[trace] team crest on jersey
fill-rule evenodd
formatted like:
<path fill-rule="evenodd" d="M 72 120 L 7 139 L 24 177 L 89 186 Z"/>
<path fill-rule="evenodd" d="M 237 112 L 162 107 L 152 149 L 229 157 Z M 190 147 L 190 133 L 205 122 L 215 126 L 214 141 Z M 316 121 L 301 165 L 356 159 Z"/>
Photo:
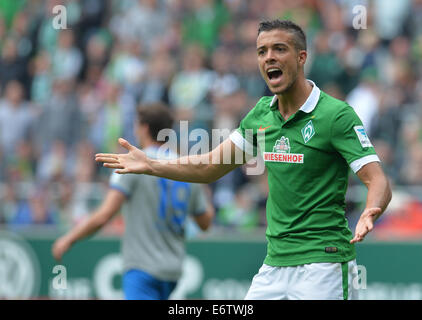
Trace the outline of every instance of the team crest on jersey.
<path fill-rule="evenodd" d="M 314 136 L 315 132 L 314 125 L 313 127 L 312 120 L 310 120 L 301 131 L 302 135 L 303 138 L 305 143 L 306 143 Z"/>
<path fill-rule="evenodd" d="M 304 155 L 302 154 L 298 154 L 290 153 L 291 148 L 290 145 L 289 138 L 282 136 L 278 141 L 277 139 L 272 151 L 273 152 L 264 152 L 263 155 L 264 161 L 272 162 L 295 163 L 303 163 Z"/>

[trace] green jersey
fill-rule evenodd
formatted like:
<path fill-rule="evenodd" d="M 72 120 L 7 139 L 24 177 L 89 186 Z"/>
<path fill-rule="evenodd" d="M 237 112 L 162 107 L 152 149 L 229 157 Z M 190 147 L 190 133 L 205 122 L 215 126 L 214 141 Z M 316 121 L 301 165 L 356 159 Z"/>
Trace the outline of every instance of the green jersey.
<path fill-rule="evenodd" d="M 345 216 L 345 195 L 347 190 L 349 167 L 356 173 L 365 164 L 379 160 L 359 118 L 351 106 L 328 95 L 311 82 L 313 86 L 312 92 L 302 107 L 286 121 L 281 115 L 278 109 L 277 97 L 263 97 L 241 122 L 239 128 L 231 134 L 230 139 L 245 152 L 259 152 L 264 159 L 268 174 L 269 193 L 266 208 L 267 224 L 266 237 L 268 242 L 267 253 L 264 263 L 273 266 L 291 266 L 321 262 L 345 262 L 356 258 L 355 246 L 350 243 L 352 234 Z"/>

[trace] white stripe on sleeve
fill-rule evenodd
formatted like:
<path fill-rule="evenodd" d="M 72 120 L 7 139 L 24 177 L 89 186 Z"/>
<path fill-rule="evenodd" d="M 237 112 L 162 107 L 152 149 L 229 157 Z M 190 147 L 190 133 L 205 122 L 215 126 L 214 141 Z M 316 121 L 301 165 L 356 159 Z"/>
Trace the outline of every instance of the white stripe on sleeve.
<path fill-rule="evenodd" d="M 350 168 L 356 173 L 365 165 L 371 162 L 380 162 L 380 160 L 377 155 L 368 155 L 354 161 L 350 164 Z"/>
<path fill-rule="evenodd" d="M 249 142 L 236 130 L 230 134 L 230 138 L 233 143 L 239 148 L 246 153 L 252 156 L 253 156 L 253 149 L 254 151 L 253 145 Z"/>

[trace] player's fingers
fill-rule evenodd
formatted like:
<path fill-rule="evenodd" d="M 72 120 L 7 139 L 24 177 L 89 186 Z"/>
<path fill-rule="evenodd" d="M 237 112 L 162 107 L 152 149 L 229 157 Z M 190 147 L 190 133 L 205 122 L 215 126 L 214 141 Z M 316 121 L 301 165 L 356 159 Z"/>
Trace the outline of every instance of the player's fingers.
<path fill-rule="evenodd" d="M 115 172 L 119 174 L 124 174 L 129 173 L 131 172 L 127 169 L 119 169 L 115 171 Z"/>
<path fill-rule="evenodd" d="M 367 232 L 369 232 L 373 230 L 373 223 L 370 221 L 368 221 L 366 226 L 367 230 Z"/>
<path fill-rule="evenodd" d="M 359 242 L 363 241 L 365 237 L 368 233 L 369 232 L 373 229 L 373 224 L 370 222 L 369 222 L 363 227 L 363 231 L 360 227 L 360 230 L 356 232 L 354 238 L 349 242 L 352 243 Z"/>
<path fill-rule="evenodd" d="M 99 162 L 110 163 L 119 163 L 119 160 L 115 158 L 109 157 L 97 157 L 96 156 L 95 161 Z"/>
<path fill-rule="evenodd" d="M 358 241 L 358 237 L 355 233 L 355 235 L 350 242 L 350 243 L 354 243 Z"/>
<path fill-rule="evenodd" d="M 354 235 L 356 236 L 349 242 L 352 244 L 357 242 L 361 242 L 363 239 L 364 238 L 358 235 Z"/>
<path fill-rule="evenodd" d="M 368 233 L 369 232 L 373 229 L 373 224 L 371 220 L 366 218 L 364 226 L 360 229 L 359 236 L 361 237 L 365 237 Z"/>
<path fill-rule="evenodd" d="M 112 159 L 118 159 L 118 155 L 116 154 L 96 154 L 95 156 L 96 160 L 97 158 Z"/>
<path fill-rule="evenodd" d="M 367 232 L 363 231 L 359 228 L 355 231 L 355 233 L 354 237 L 351 241 L 351 243 L 354 243 L 362 241 L 364 237 Z"/>
<path fill-rule="evenodd" d="M 102 153 L 97 153 L 95 156 L 95 158 L 101 157 L 102 158 L 107 158 L 118 159 L 118 154 Z"/>
<path fill-rule="evenodd" d="M 134 147 L 126 140 L 122 138 L 119 138 L 118 141 L 120 145 L 129 151 L 133 149 Z"/>
<path fill-rule="evenodd" d="M 59 262 L 61 261 L 62 255 L 62 254 L 56 252 L 54 256 L 55 260 Z"/>
<path fill-rule="evenodd" d="M 54 258 L 55 258 L 55 260 L 60 262 L 61 261 L 61 257 L 62 255 L 57 247 L 53 247 L 52 253 Z"/>
<path fill-rule="evenodd" d="M 103 166 L 108 168 L 117 169 L 124 169 L 124 166 L 119 163 L 107 163 L 109 162 L 105 163 L 104 162 Z"/>
<path fill-rule="evenodd" d="M 373 208 L 369 208 L 368 210 L 368 214 L 372 216 L 377 215 L 381 213 L 381 208 L 375 207 Z"/>

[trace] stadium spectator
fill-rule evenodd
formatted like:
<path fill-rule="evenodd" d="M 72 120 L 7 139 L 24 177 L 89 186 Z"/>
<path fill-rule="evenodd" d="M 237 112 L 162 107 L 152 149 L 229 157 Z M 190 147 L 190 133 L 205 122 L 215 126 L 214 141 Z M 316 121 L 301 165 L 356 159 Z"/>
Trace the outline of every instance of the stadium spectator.
<path fill-rule="evenodd" d="M 128 2 L 126 8 L 122 8 L 120 13 L 115 15 L 111 20 L 110 25 L 110 29 L 123 41 L 137 41 L 142 44 L 147 52 L 153 49 L 155 45 L 155 41 L 161 37 L 167 32 L 169 24 L 169 13 L 162 1 L 154 0 L 136 0 Z"/>
<path fill-rule="evenodd" d="M 18 55 L 18 50 L 16 40 L 10 37 L 9 37 L 4 41 L 0 62 L 0 89 L 3 91 L 8 83 L 13 80 L 17 81 L 23 85 L 24 84 L 28 83 L 28 76 L 26 68 L 26 64 L 24 59 Z M 24 94 L 27 92 L 24 90 Z"/>
<path fill-rule="evenodd" d="M 90 140 L 98 151 L 99 150 L 104 148 L 108 150 L 116 150 L 116 146 L 115 141 L 116 137 L 123 136 L 127 137 L 130 141 L 135 141 L 133 130 L 133 120 L 135 117 L 135 101 L 134 97 L 124 91 L 124 89 L 120 83 L 111 81 L 108 81 L 106 85 L 105 98 L 104 102 L 100 109 L 95 113 L 95 119 L 90 127 L 91 131 L 89 133 Z"/>
<path fill-rule="evenodd" d="M 176 73 L 170 84 L 169 93 L 169 103 L 176 113 L 176 126 L 179 121 L 190 121 L 190 130 L 199 127 L 209 129 L 207 125 L 210 119 L 208 110 L 209 106 L 209 95 L 213 79 L 211 71 L 205 65 L 206 58 L 204 49 L 197 45 L 189 45 L 184 51 L 182 58 L 182 70 Z"/>
<path fill-rule="evenodd" d="M 57 213 L 52 206 L 49 198 L 48 197 L 48 191 L 41 187 L 36 191 L 34 190 L 28 199 L 18 199 L 16 210 L 8 220 L 7 225 L 9 229 L 17 231 L 25 229 L 28 230 L 33 226 L 49 226 L 56 224 Z"/>
<path fill-rule="evenodd" d="M 380 93 L 378 85 L 375 78 L 375 75 L 373 74 L 374 70 L 367 69 L 362 72 L 361 81 L 356 88 L 353 89 L 346 98 L 346 100 L 354 109 L 362 121 L 363 125 L 369 136 L 372 136 L 372 125 L 374 121 L 378 116 L 378 112 L 380 97 Z"/>
<path fill-rule="evenodd" d="M 66 177 L 70 177 L 74 163 L 74 157 L 72 157 L 71 149 L 66 147 L 64 141 L 58 139 L 51 142 L 50 146 L 44 150 L 37 164 L 37 171 L 36 173 L 38 182 L 42 182 L 42 183 L 59 181 L 62 178 Z"/>
<path fill-rule="evenodd" d="M 77 46 L 86 50 L 86 44 L 89 38 L 94 34 L 101 28 L 104 21 L 108 14 L 107 11 L 108 2 L 101 0 L 83 0 L 79 2 L 79 9 L 80 15 L 75 25 L 75 31 L 81 36 L 77 37 L 78 42 Z"/>
<path fill-rule="evenodd" d="M 81 53 L 79 49 L 75 45 L 74 32 L 70 29 L 67 29 L 60 31 L 57 41 L 57 45 L 52 55 L 52 69 L 53 77 L 57 78 L 66 79 L 76 79 L 79 75 L 83 62 L 83 58 Z"/>
<path fill-rule="evenodd" d="M 85 56 L 84 63 L 82 71 L 82 78 L 85 79 L 87 78 L 88 70 L 94 67 L 99 68 L 102 70 L 106 67 L 109 59 L 109 54 L 111 41 L 111 37 L 109 33 L 105 30 L 101 30 L 91 34 L 87 41 L 85 48 L 83 52 Z"/>
<path fill-rule="evenodd" d="M 0 154 L 2 154 L 5 161 L 8 157 L 12 158 L 16 156 L 18 144 L 23 141 L 31 141 L 33 138 L 36 115 L 34 108 L 24 99 L 23 87 L 18 81 L 13 80 L 6 85 L 4 98 L 0 100 Z"/>
<path fill-rule="evenodd" d="M 228 11 L 226 10 L 224 1 L 204 0 L 193 0 L 185 3 L 186 7 L 186 12 L 182 24 L 182 37 L 184 45 L 197 44 L 207 51 L 214 49 L 218 35 L 220 30 L 229 19 Z"/>
<path fill-rule="evenodd" d="M 146 75 L 143 84 L 143 88 L 139 99 L 141 104 L 146 104 L 162 102 L 169 103 L 169 90 L 171 83 L 171 81 L 176 71 L 176 64 L 174 60 L 166 50 L 162 52 L 158 52 L 150 57 L 148 62 Z"/>
<path fill-rule="evenodd" d="M 258 208 L 258 200 L 253 197 L 258 196 L 255 185 L 251 185 L 245 184 L 236 194 L 234 199 L 231 201 L 226 201 L 222 207 L 220 208 L 218 218 L 220 223 L 226 226 L 239 230 L 245 230 L 257 228 L 259 225 L 260 220 Z"/>
<path fill-rule="evenodd" d="M 112 81 L 117 82 L 124 86 L 127 89 L 131 89 L 132 95 L 136 96 L 137 92 L 137 87 L 139 87 L 146 71 L 145 62 L 142 55 L 143 52 L 142 43 L 132 40 L 126 40 L 128 41 L 118 42 L 114 48 L 110 60 L 107 66 L 106 73 L 107 77 Z"/>
<path fill-rule="evenodd" d="M 212 98 L 216 98 L 229 95 L 238 90 L 240 87 L 239 81 L 237 77 L 234 73 L 234 67 L 233 58 L 228 50 L 223 47 L 217 47 L 213 52 L 211 56 L 211 65 L 213 80 L 212 79 L 211 92 Z"/>
<path fill-rule="evenodd" d="M 335 51 L 330 48 L 329 39 L 329 34 L 326 32 L 319 32 L 315 37 L 314 42 L 314 50 L 312 60 L 312 64 L 309 71 L 309 78 L 313 79 L 317 83 L 322 87 L 324 87 L 328 84 L 333 83 L 337 83 L 341 75 L 343 67 Z"/>
<path fill-rule="evenodd" d="M 33 68 L 32 81 L 30 90 L 30 94 L 31 100 L 41 108 L 47 103 L 51 96 L 52 90 L 53 81 L 53 77 L 51 69 L 51 58 L 47 51 L 42 51 L 34 58 L 33 63 Z"/>
<path fill-rule="evenodd" d="M 56 49 L 57 41 L 58 34 L 60 33 L 60 29 L 54 27 L 53 21 L 55 17 L 54 12 L 57 12 L 53 9 L 57 6 L 62 5 L 61 0 L 47 0 L 43 2 L 44 7 L 40 6 L 44 10 L 41 14 L 41 18 L 38 23 L 36 37 L 34 44 L 38 50 L 44 50 L 52 54 L 53 54 Z M 68 22 L 67 18 L 65 22 Z"/>
<path fill-rule="evenodd" d="M 38 149 L 41 157 L 50 150 L 54 141 L 58 140 L 64 143 L 67 148 L 72 148 L 81 139 L 83 121 L 77 98 L 74 91 L 75 81 L 74 79 L 55 78 L 52 87 L 52 94 L 45 105 L 42 106 L 41 114 L 38 119 L 37 128 Z"/>

